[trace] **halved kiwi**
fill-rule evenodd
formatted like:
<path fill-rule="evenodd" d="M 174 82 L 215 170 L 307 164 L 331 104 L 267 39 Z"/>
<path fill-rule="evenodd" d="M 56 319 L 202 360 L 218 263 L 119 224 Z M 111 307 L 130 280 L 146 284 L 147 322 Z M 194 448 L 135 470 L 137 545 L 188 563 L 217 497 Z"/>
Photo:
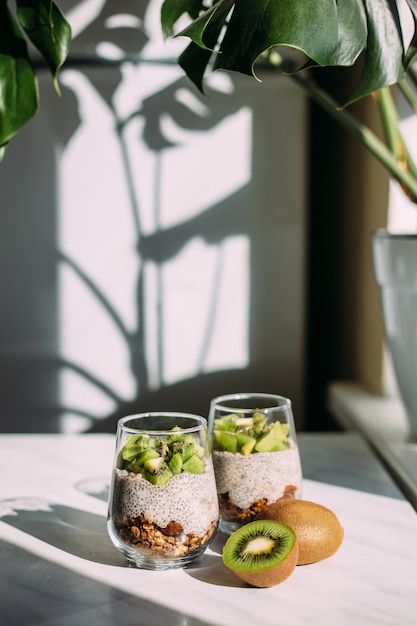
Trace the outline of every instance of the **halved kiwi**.
<path fill-rule="evenodd" d="M 310 564 L 332 556 L 340 547 L 344 538 L 344 531 L 336 514 L 323 505 L 314 502 L 298 499 L 284 498 L 266 506 L 258 515 L 257 520 L 265 519 L 277 521 L 290 526 L 297 535 L 299 546 L 299 552 L 298 565 Z"/>
<path fill-rule="evenodd" d="M 224 545 L 222 558 L 225 565 L 240 579 L 256 587 L 270 587 L 282 582 L 291 575 L 295 568 L 298 560 L 298 542 L 294 531 L 286 525 L 272 520 L 259 520 L 245 524 L 231 534 Z"/>

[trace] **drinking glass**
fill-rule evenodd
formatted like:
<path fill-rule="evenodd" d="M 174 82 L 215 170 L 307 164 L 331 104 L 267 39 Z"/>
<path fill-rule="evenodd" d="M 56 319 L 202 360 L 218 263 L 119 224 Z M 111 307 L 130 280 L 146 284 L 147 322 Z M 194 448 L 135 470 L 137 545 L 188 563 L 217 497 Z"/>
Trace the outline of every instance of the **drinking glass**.
<path fill-rule="evenodd" d="M 209 430 L 212 443 L 212 454 L 218 494 L 220 514 L 220 530 L 229 534 L 245 523 L 252 521 L 266 505 L 286 497 L 301 498 L 302 473 L 291 402 L 288 398 L 278 395 L 262 393 L 237 393 L 218 397 L 211 400 L 209 418 Z"/>
<path fill-rule="evenodd" d="M 197 559 L 205 550 L 216 534 L 218 522 L 218 502 L 206 420 L 200 416 L 183 413 L 152 412 L 128 416 L 120 419 L 117 424 L 116 449 L 109 497 L 108 520 L 108 530 L 111 540 L 133 565 L 145 569 L 157 570 L 182 567 Z"/>

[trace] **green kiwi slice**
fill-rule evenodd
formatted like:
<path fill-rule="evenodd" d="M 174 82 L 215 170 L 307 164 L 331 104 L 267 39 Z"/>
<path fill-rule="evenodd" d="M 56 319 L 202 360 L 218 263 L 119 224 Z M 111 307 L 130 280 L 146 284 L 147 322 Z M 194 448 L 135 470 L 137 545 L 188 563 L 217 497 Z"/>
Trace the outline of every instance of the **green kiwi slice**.
<path fill-rule="evenodd" d="M 219 448 L 222 450 L 230 452 L 237 452 L 237 437 L 236 433 L 220 430 L 214 430 L 213 432 L 214 436 Z"/>
<path fill-rule="evenodd" d="M 205 452 L 202 446 L 196 441 L 192 435 L 178 432 L 178 428 L 173 428 L 171 434 L 164 436 L 151 437 L 146 433 L 139 434 L 130 436 L 119 454 L 118 461 L 118 467 L 139 474 L 154 485 L 165 485 L 171 477 L 186 472 L 196 474 L 203 474 L 205 469 Z"/>
<path fill-rule="evenodd" d="M 172 456 L 168 462 L 168 464 L 174 476 L 175 475 L 180 474 L 183 468 L 183 462 L 181 454 L 179 452 L 175 452 Z"/>
<path fill-rule="evenodd" d="M 272 426 L 270 430 L 260 437 L 256 443 L 255 448 L 256 452 L 262 452 L 279 451 L 288 448 L 287 435 L 286 430 L 280 422 L 275 422 Z"/>
<path fill-rule="evenodd" d="M 279 583 L 286 579 L 294 570 L 297 564 L 299 551 L 298 541 L 295 532 L 289 526 L 273 520 L 257 520 L 242 526 L 230 535 L 224 546 L 222 558 L 225 565 L 238 577 L 251 585 L 259 587 L 268 587 Z"/>
<path fill-rule="evenodd" d="M 121 452 L 122 459 L 126 461 L 132 461 L 134 457 L 144 450 L 150 447 L 153 447 L 154 443 L 152 439 L 149 435 L 145 434 L 139 434 L 130 436 L 123 448 Z"/>
<path fill-rule="evenodd" d="M 194 453 L 191 457 L 184 462 L 182 467 L 183 471 L 185 471 L 196 474 L 203 474 L 205 465 L 204 460 Z"/>
<path fill-rule="evenodd" d="M 149 447 L 144 450 L 137 455 L 128 466 L 129 469 L 134 472 L 140 472 L 142 467 L 146 461 L 151 460 L 149 459 L 159 458 L 160 456 L 156 450 L 156 449 Z"/>
<path fill-rule="evenodd" d="M 170 450 L 172 454 L 178 453 L 181 455 L 183 462 L 190 458 L 194 453 L 194 440 L 192 436 L 179 440 L 170 443 Z"/>
<path fill-rule="evenodd" d="M 162 457 L 157 458 L 148 460 L 144 464 L 142 472 L 143 477 L 145 478 L 150 482 L 155 485 L 162 485 L 166 484 L 173 475 L 172 471 Z"/>
<path fill-rule="evenodd" d="M 257 442 L 256 438 L 253 437 L 245 433 L 241 432 L 237 432 L 237 444 L 241 454 L 246 455 L 250 454 L 253 450 Z"/>
<path fill-rule="evenodd" d="M 213 449 L 216 450 L 246 455 L 259 452 L 273 452 L 285 450 L 290 447 L 288 425 L 279 422 L 269 423 L 265 415 L 255 410 L 251 417 L 245 417 L 239 414 L 231 414 L 215 419 L 213 431 Z"/>

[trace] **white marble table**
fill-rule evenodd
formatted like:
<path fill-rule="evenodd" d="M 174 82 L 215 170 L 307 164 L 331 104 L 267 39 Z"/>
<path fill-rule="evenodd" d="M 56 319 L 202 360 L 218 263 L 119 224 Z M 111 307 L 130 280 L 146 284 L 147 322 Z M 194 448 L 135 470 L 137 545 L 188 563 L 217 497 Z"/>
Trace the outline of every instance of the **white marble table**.
<path fill-rule="evenodd" d="M 335 381 L 329 385 L 327 402 L 329 411 L 343 429 L 356 430 L 367 440 L 375 453 L 386 467 L 396 483 L 417 511 L 417 439 L 412 436 L 403 404 L 398 396 L 390 397 L 381 397 L 372 393 L 359 383 L 347 381 Z"/>
<path fill-rule="evenodd" d="M 369 451 L 357 433 L 300 434 L 299 439 L 305 476 L 303 496 L 328 506 L 337 513 L 345 529 L 345 540 L 337 554 L 323 562 L 300 567 L 282 584 L 266 590 L 247 587 L 225 569 L 220 557 L 224 536 L 220 534 L 198 564 L 188 569 L 157 572 L 144 571 L 129 567 L 109 541 L 106 530 L 106 496 L 112 461 L 114 440 L 113 435 L 0 435 L 0 625 L 5 626 L 103 626 L 112 625 L 159 626 L 194 626 L 205 625 L 232 626 L 295 625 L 415 626 L 417 617 L 417 515 Z"/>

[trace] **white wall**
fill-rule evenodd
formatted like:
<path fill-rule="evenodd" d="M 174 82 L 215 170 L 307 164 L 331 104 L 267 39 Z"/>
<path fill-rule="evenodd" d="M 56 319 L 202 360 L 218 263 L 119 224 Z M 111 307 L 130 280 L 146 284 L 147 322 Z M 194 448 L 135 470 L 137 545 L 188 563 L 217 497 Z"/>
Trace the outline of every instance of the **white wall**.
<path fill-rule="evenodd" d="M 0 167 L 1 264 L 0 269 L 0 381 L 1 431 L 68 431 L 114 428 L 115 417 L 125 411 L 167 409 L 207 412 L 209 399 L 220 393 L 238 391 L 271 391 L 292 397 L 297 425 L 302 426 L 305 342 L 306 186 L 306 102 L 289 80 L 265 78 L 262 85 L 243 77 L 218 76 L 205 99 L 199 96 L 174 64 L 124 63 L 116 66 L 67 66 L 61 77 L 63 97 L 59 100 L 51 89 L 48 76 L 41 76 L 41 114 L 12 142 L 5 162 Z M 142 47 L 142 59 L 155 54 L 155 44 Z"/>

